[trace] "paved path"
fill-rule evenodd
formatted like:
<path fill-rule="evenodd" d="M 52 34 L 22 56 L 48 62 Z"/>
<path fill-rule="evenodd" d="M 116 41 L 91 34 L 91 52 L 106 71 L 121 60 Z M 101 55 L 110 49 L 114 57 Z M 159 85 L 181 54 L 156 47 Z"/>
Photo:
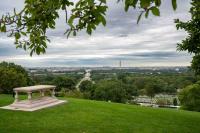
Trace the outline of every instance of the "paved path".
<path fill-rule="evenodd" d="M 87 80 L 91 81 L 91 77 L 90 79 L 91 73 L 90 74 L 91 70 L 89 69 L 88 69 L 84 71 L 86 71 L 86 72 L 84 76 L 76 86 L 76 88 L 79 92 L 80 88 L 79 87 L 82 82 Z"/>

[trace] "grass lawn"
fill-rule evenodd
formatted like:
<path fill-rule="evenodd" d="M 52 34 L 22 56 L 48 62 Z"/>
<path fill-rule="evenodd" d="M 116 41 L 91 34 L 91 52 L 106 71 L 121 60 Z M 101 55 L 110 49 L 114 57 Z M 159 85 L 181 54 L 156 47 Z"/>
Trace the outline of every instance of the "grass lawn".
<path fill-rule="evenodd" d="M 67 98 L 69 103 L 53 107 L 32 112 L 13 111 L 0 109 L 0 133 L 200 133 L 200 113 L 196 112 L 183 111 L 170 109 L 160 109 L 152 108 L 121 104 L 114 103 L 110 103 L 94 101 L 77 99 Z M 8 105 L 14 101 L 11 95 L 0 95 L 0 106 Z"/>

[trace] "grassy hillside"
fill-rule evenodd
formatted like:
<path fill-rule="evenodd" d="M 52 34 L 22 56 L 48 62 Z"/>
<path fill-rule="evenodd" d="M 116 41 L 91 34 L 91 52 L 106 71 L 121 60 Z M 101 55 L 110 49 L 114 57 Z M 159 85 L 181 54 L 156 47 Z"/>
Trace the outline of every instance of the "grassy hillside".
<path fill-rule="evenodd" d="M 33 112 L 29 112 L 13 111 L 0 109 L 0 133 L 65 133 L 200 133 L 200 113 L 195 112 L 181 111 L 169 109 L 155 109 L 151 108 L 120 104 L 92 101 L 86 100 L 74 99 L 68 98 L 69 103 L 62 105 Z M 0 95 L 0 106 L 6 105 L 12 103 L 13 99 L 11 95 Z"/>

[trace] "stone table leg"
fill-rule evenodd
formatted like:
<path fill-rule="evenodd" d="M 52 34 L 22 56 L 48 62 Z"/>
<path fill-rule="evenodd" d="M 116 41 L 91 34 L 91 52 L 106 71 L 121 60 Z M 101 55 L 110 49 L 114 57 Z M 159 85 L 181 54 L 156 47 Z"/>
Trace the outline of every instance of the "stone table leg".
<path fill-rule="evenodd" d="M 43 90 L 41 90 L 40 93 L 41 97 L 44 97 L 45 95 Z"/>
<path fill-rule="evenodd" d="M 19 100 L 18 91 L 15 91 L 15 101 L 13 102 L 18 102 Z"/>
<path fill-rule="evenodd" d="M 28 100 L 31 100 L 32 98 L 32 92 L 28 92 Z"/>
<path fill-rule="evenodd" d="M 51 90 L 52 97 L 55 98 L 55 88 Z"/>

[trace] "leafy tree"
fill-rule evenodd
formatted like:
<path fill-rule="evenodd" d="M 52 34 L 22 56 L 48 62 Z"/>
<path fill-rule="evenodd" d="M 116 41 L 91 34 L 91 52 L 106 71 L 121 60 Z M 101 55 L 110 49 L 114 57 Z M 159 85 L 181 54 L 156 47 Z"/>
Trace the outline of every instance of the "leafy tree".
<path fill-rule="evenodd" d="M 179 94 L 179 98 L 181 106 L 184 109 L 194 111 L 200 111 L 200 85 L 198 84 L 192 84 L 194 85 L 190 85 L 183 89 Z"/>
<path fill-rule="evenodd" d="M 126 92 L 124 88 L 119 87 L 115 87 L 115 88 L 110 89 L 108 93 L 109 95 L 109 99 L 113 102 L 125 103 L 127 101 Z"/>
<path fill-rule="evenodd" d="M 56 86 L 56 91 L 60 91 L 63 87 L 64 88 L 66 92 L 67 89 L 71 90 L 74 90 L 75 88 L 75 84 L 76 84 L 74 80 L 70 78 L 61 76 L 55 78 L 54 83 Z"/>
<path fill-rule="evenodd" d="M 180 43 L 178 43 L 178 50 L 183 51 L 187 51 L 195 56 L 193 56 L 192 64 L 191 66 L 195 73 L 198 75 L 200 74 L 200 14 L 200 1 L 198 0 L 192 0 L 191 4 L 192 6 L 190 10 L 191 16 L 191 20 L 187 21 L 188 22 L 183 22 L 178 19 L 175 20 L 175 22 L 178 30 L 179 29 L 184 29 L 188 34 L 187 38 L 185 39 Z"/>
<path fill-rule="evenodd" d="M 138 91 L 134 84 L 125 84 L 122 86 L 124 86 L 126 93 L 126 95 L 127 99 L 131 100 L 132 98 L 132 96 L 138 96 Z"/>
<path fill-rule="evenodd" d="M 128 74 L 126 73 L 120 73 L 117 75 L 117 79 L 122 81 L 123 83 L 127 83 L 128 81 L 127 80 Z"/>
<path fill-rule="evenodd" d="M 46 74 L 42 75 L 35 75 L 33 74 L 31 75 L 33 79 L 36 84 L 54 84 L 54 82 L 55 76 L 51 74 L 48 74 L 44 75 Z"/>
<path fill-rule="evenodd" d="M 199 53 L 194 56 L 193 57 L 192 64 L 191 62 L 191 67 L 194 71 L 196 74 L 196 75 L 200 75 L 200 57 Z"/>
<path fill-rule="evenodd" d="M 145 85 L 145 79 L 143 78 L 137 78 L 134 82 L 134 83 L 138 90 L 140 90 L 144 89 Z"/>
<path fill-rule="evenodd" d="M 94 87 L 93 83 L 91 82 L 93 81 L 86 80 L 82 82 L 81 83 L 79 87 L 81 92 L 83 92 L 92 91 Z"/>
<path fill-rule="evenodd" d="M 169 94 L 176 94 L 177 90 L 175 86 L 172 84 L 171 84 L 167 86 L 164 91 L 165 92 Z"/>
<path fill-rule="evenodd" d="M 195 83 L 198 84 L 199 84 L 200 86 L 200 80 Z"/>
<path fill-rule="evenodd" d="M 146 95 L 152 98 L 154 97 L 156 93 L 166 92 L 166 88 L 168 87 L 166 83 L 166 82 L 161 79 L 157 78 L 149 78 L 146 84 L 145 85 L 144 90 L 145 88 Z"/>
<path fill-rule="evenodd" d="M 155 96 L 156 92 L 156 88 L 154 84 L 153 83 L 149 83 L 145 85 L 145 91 L 146 95 L 152 98 Z"/>
<path fill-rule="evenodd" d="M 95 89 L 94 95 L 94 99 L 101 100 L 109 101 L 109 100 L 113 102 L 118 102 L 123 103 L 127 100 L 126 96 L 126 92 L 121 82 L 117 80 L 104 80 L 100 81 L 96 86 L 98 87 Z"/>
<path fill-rule="evenodd" d="M 65 11 L 66 15 L 66 21 L 69 27 L 65 33 L 68 36 L 72 34 L 75 36 L 81 30 L 86 29 L 87 34 L 91 34 L 96 28 L 99 24 L 106 25 L 106 21 L 105 17 L 108 6 L 106 5 L 107 0 L 80 0 L 76 1 L 62 0 L 25 0 L 24 4 L 24 8 L 19 12 L 14 9 L 13 14 L 6 14 L 1 17 L 0 22 L 0 32 L 7 32 L 10 37 L 15 37 L 15 43 L 17 48 L 22 48 L 25 50 L 30 50 L 30 56 L 34 53 L 38 54 L 45 53 L 47 46 L 47 42 L 51 41 L 47 37 L 46 33 L 48 29 L 55 29 L 56 19 L 59 18 L 59 10 Z M 119 2 L 124 2 L 125 6 L 125 11 L 127 11 L 131 8 L 138 8 L 142 11 L 138 18 L 138 23 L 144 13 L 146 18 L 147 18 L 150 12 L 155 16 L 159 16 L 160 14 L 159 8 L 162 1 L 160 0 L 116 0 Z M 176 9 L 176 0 L 171 0 L 173 8 Z M 70 11 L 70 16 L 68 17 L 67 15 L 69 15 L 67 11 Z"/>
<path fill-rule="evenodd" d="M 166 92 L 166 88 L 168 87 L 166 82 L 163 80 L 159 78 L 152 78 L 154 79 L 149 79 L 149 82 L 152 82 L 154 89 L 156 93 L 165 92 Z"/>
<path fill-rule="evenodd" d="M 186 79 L 183 77 L 175 80 L 177 81 L 175 82 L 177 90 L 178 89 L 182 89 L 187 86 L 192 84 L 193 82 L 190 80 Z"/>
<path fill-rule="evenodd" d="M 27 72 L 22 66 L 14 64 L 15 63 L 9 63 L 4 61 L 0 63 L 0 67 L 8 68 L 12 68 L 16 70 L 16 71 L 25 75 L 28 76 L 28 73 Z"/>
<path fill-rule="evenodd" d="M 24 68 L 18 65 L 16 65 L 13 63 L 2 62 L 1 64 L 0 62 L 0 92 L 7 93 L 11 93 L 13 92 L 13 88 L 18 87 L 30 85 L 32 84 L 32 80 L 28 77 L 28 74 Z"/>

